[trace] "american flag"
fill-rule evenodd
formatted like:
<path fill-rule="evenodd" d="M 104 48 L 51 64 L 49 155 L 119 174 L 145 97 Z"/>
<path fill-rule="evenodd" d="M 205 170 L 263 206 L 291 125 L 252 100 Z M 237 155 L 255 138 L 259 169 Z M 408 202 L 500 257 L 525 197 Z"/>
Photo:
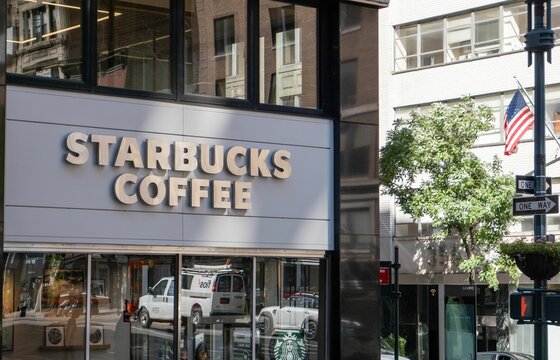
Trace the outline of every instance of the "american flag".
<path fill-rule="evenodd" d="M 504 118 L 505 144 L 505 148 L 504 155 L 511 155 L 517 151 L 517 145 L 525 133 L 533 126 L 534 120 L 534 116 L 524 99 L 519 90 L 517 90 L 507 108 Z"/>

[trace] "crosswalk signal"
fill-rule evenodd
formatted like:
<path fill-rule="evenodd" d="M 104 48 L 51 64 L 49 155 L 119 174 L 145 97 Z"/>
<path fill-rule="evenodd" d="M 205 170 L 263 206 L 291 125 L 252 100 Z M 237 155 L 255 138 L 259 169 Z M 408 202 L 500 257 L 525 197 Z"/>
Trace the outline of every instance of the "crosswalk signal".
<path fill-rule="evenodd" d="M 523 320 L 534 320 L 534 293 L 527 293 L 515 292 L 510 295 L 510 316 L 512 319 Z"/>
<path fill-rule="evenodd" d="M 553 321 L 556 322 L 560 322 L 560 295 L 556 294 L 557 295 L 547 295 L 544 300 L 545 300 L 545 311 L 547 320 Z"/>

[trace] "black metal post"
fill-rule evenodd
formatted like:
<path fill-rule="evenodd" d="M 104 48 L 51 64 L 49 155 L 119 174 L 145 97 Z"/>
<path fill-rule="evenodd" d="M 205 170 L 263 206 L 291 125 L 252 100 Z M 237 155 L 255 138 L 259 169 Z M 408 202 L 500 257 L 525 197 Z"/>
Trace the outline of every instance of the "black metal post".
<path fill-rule="evenodd" d="M 394 291 L 393 291 L 395 311 L 394 328 L 394 359 L 397 360 L 399 359 L 399 337 L 400 339 L 399 330 L 399 301 L 401 294 L 399 290 L 399 282 L 398 277 L 400 265 L 399 260 L 399 250 L 398 246 L 394 246 L 394 261 L 392 265 L 394 272 Z"/>
<path fill-rule="evenodd" d="M 534 99 L 534 160 L 535 196 L 546 196 L 546 189 L 545 128 L 545 80 L 544 55 L 547 51 L 549 63 L 551 58 L 551 50 L 554 45 L 554 33 L 550 28 L 551 0 L 526 0 L 528 7 L 528 30 L 526 34 L 526 49 L 528 53 L 530 67 L 534 57 L 534 84 L 535 88 Z M 543 293 L 536 291 L 535 296 L 535 317 L 537 321 L 534 330 L 534 351 L 536 359 L 548 360 L 547 327 L 544 321 L 546 317 L 543 304 L 544 300 Z M 534 215 L 534 241 L 545 241 L 546 235 L 546 214 L 541 215 Z M 535 279 L 534 284 L 535 289 L 547 289 L 547 281 L 543 279 Z M 545 2 L 547 6 L 547 20 L 545 24 Z"/>
<path fill-rule="evenodd" d="M 6 113 L 6 40 L 7 18 L 7 3 L 5 0 L 0 6 L 0 39 L 3 39 L 0 42 L 0 205 L 3 209 L 5 201 L 4 187 L 5 181 L 5 137 L 6 121 L 5 117 Z M 3 228 L 0 231 L 0 249 L 2 250 L 0 253 L 0 303 L 3 303 L 4 265 L 4 233 Z M 0 316 L 0 339 L 3 338 L 2 333 L 3 330 L 2 321 L 3 316 Z M 4 211 L 1 211 L 0 216 L 0 222 L 4 225 Z M 0 359 L 2 359 L 2 353 L 0 350 Z"/>

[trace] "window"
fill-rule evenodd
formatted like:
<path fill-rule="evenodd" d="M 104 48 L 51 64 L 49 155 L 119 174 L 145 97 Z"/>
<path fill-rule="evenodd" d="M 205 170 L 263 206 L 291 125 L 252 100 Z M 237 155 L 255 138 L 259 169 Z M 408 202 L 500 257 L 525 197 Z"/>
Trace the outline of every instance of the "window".
<path fill-rule="evenodd" d="M 404 26 L 396 29 L 395 60 L 395 70 L 404 70 L 418 67 L 417 58 L 418 51 L 417 46 L 417 25 L 413 25 L 411 26 Z"/>
<path fill-rule="evenodd" d="M 222 79 L 217 79 L 215 83 L 216 88 L 215 89 L 215 95 L 219 97 L 226 97 L 226 79 L 224 78 Z"/>
<path fill-rule="evenodd" d="M 174 296 L 175 294 L 175 282 L 173 279 L 170 283 L 170 284 L 167 294 L 169 296 Z"/>
<path fill-rule="evenodd" d="M 167 286 L 168 282 L 167 280 L 161 280 L 151 291 L 154 296 L 160 295 L 163 295 Z"/>
<path fill-rule="evenodd" d="M 396 237 L 430 237 L 433 235 L 434 231 L 433 225 L 431 223 L 422 223 L 396 223 Z"/>
<path fill-rule="evenodd" d="M 472 49 L 471 42 L 471 18 L 470 14 L 466 14 L 450 18 L 447 21 L 447 56 L 449 61 L 464 60 L 470 58 Z"/>
<path fill-rule="evenodd" d="M 71 253 L 12 253 L 4 253 L 4 262 L 2 358 L 22 360 L 44 358 L 73 359 L 85 359 L 86 347 L 90 347 L 92 359 L 118 358 L 131 360 L 152 358 L 166 346 L 173 350 L 173 336 L 160 336 L 173 330 L 174 308 L 173 293 L 165 293 L 166 286 L 176 270 L 173 256 L 89 254 Z M 86 317 L 90 313 L 90 337 L 86 343 L 85 331 Z M 88 278 L 91 282 L 90 302 L 86 302 Z M 124 314 L 138 313 L 138 322 L 132 316 L 126 320 Z M 153 293 L 149 293 L 149 286 L 154 286 Z M 91 267 L 87 266 L 90 259 Z"/>
<path fill-rule="evenodd" d="M 510 51 L 523 50 L 525 45 L 524 35 L 527 29 L 527 5 L 522 3 L 520 4 L 516 4 L 504 6 L 503 33 L 503 51 L 505 52 Z"/>
<path fill-rule="evenodd" d="M 221 56 L 227 54 L 231 54 L 232 46 L 235 40 L 234 15 L 220 18 L 214 20 L 214 38 L 215 56 Z"/>
<path fill-rule="evenodd" d="M 475 43 L 474 48 L 475 56 L 479 57 L 498 53 L 500 49 L 499 12 L 500 8 L 491 8 L 491 9 L 475 12 Z"/>
<path fill-rule="evenodd" d="M 356 104 L 357 89 L 357 85 L 358 63 L 357 59 L 353 59 L 341 63 L 340 76 L 341 81 L 340 88 L 341 86 L 340 97 L 341 107 L 346 108 Z"/>
<path fill-rule="evenodd" d="M 256 265 L 256 295 L 257 324 L 260 331 L 260 344 L 256 358 L 263 359 L 274 358 L 269 356 L 274 349 L 276 335 L 277 336 L 288 329 L 301 329 L 309 343 L 308 354 L 309 359 L 318 359 L 317 348 L 319 324 L 322 320 L 319 309 L 319 263 L 318 259 L 268 258 L 258 258 Z"/>
<path fill-rule="evenodd" d="M 185 0 L 185 29 L 184 33 L 185 85 L 184 93 L 188 95 L 203 95 L 223 98 L 246 99 L 246 65 L 247 51 L 246 47 L 247 35 L 246 27 L 247 11 L 247 0 L 235 0 L 228 2 L 227 6 L 220 2 L 204 2 L 204 7 L 194 0 Z M 231 9 L 235 9 L 233 15 Z M 213 35 L 209 29 L 213 29 Z"/>
<path fill-rule="evenodd" d="M 288 32 L 292 32 L 295 28 L 295 17 L 294 12 L 295 10 L 294 5 L 289 5 L 287 6 L 271 8 L 269 10 L 270 22 L 271 26 L 272 40 L 273 47 L 277 46 L 276 45 L 277 33 L 282 35 Z"/>
<path fill-rule="evenodd" d="M 310 108 L 317 108 L 317 45 L 315 40 L 317 35 L 317 12 L 315 8 L 288 4 L 276 1 L 265 0 L 260 2 L 259 49 L 260 59 L 260 84 L 265 85 L 260 87 L 259 102 L 284 106 Z M 265 98 L 267 91 L 269 96 Z"/>
<path fill-rule="evenodd" d="M 183 256 L 183 272 L 193 277 L 189 290 L 182 291 L 181 310 L 183 317 L 183 328 L 178 332 L 181 346 L 181 359 L 187 359 L 218 358 L 223 359 L 252 358 L 252 324 L 253 318 L 252 305 L 253 301 L 252 293 L 253 259 L 246 257 L 221 257 Z"/>
<path fill-rule="evenodd" d="M 546 111 L 547 121 L 550 120 L 551 123 L 556 136 L 560 136 L 560 86 L 551 86 L 546 88 L 547 93 L 546 96 L 546 103 L 545 107 Z M 546 135 L 549 136 L 548 132 Z"/>
<path fill-rule="evenodd" d="M 361 28 L 362 16 L 362 8 L 355 6 L 349 6 L 345 7 L 341 7 L 340 22 L 341 31 L 343 32 L 355 30 Z"/>
<path fill-rule="evenodd" d="M 525 43 L 524 35 L 527 27 L 527 17 L 526 4 L 520 0 L 499 6 L 469 12 L 444 18 L 416 24 L 409 24 L 395 27 L 395 70 L 399 71 L 476 58 L 494 55 L 503 52 L 518 51 L 524 49 Z M 554 0 L 552 7 L 553 25 L 560 23 L 560 0 Z M 441 46 L 445 42 L 445 56 L 442 55 Z M 555 32 L 560 35 L 560 27 L 556 27 Z"/>
<path fill-rule="evenodd" d="M 420 57 L 422 66 L 428 66 L 443 63 L 443 20 L 440 20 L 431 22 L 420 25 L 420 45 L 421 50 Z"/>
<path fill-rule="evenodd" d="M 128 1 L 108 0 L 62 0 L 42 1 L 7 0 L 7 69 L 10 81 L 43 84 L 54 83 L 37 77 L 57 79 L 56 86 L 93 92 L 121 94 L 170 100 L 200 102 L 247 108 L 270 108 L 269 105 L 302 108 L 304 113 L 321 114 L 317 110 L 319 103 L 318 89 L 319 77 L 327 75 L 318 68 L 318 41 L 328 41 L 318 34 L 319 0 L 307 1 L 305 7 L 288 2 L 265 0 L 222 0 L 208 1 L 182 0 L 182 4 L 167 0 L 132 0 Z M 359 27 L 360 13 L 356 11 L 345 14 L 347 27 Z M 255 76 L 248 79 L 248 66 L 255 70 Z M 249 38 L 256 40 L 251 49 L 247 48 Z M 249 22 L 254 18 L 260 19 L 258 23 Z M 96 9 L 96 14 L 89 14 L 90 9 Z M 75 80 L 73 83 L 59 80 Z"/>
<path fill-rule="evenodd" d="M 8 6 L 9 10 L 7 20 L 7 71 L 11 73 L 61 79 L 82 80 L 82 32 L 81 27 L 82 13 L 80 7 L 81 1 L 77 0 L 41 2 L 23 2 L 15 0 L 8 0 Z"/>
<path fill-rule="evenodd" d="M 169 0 L 158 1 L 149 4 L 139 0 L 134 0 L 124 3 L 113 0 L 98 0 L 97 33 L 97 60 L 98 64 L 97 75 L 97 85 L 145 91 L 171 93 L 170 40 L 170 29 Z"/>
<path fill-rule="evenodd" d="M 218 292 L 227 292 L 231 291 L 231 276 L 222 276 L 218 278 L 217 291 Z"/>
<path fill-rule="evenodd" d="M 243 278 L 240 276 L 233 276 L 233 286 L 232 291 L 235 292 L 241 292 L 245 291 L 244 286 Z"/>
<path fill-rule="evenodd" d="M 553 0 L 551 5 L 552 9 L 552 19 L 551 28 L 554 30 L 555 34 L 555 42 L 557 45 L 560 41 L 560 0 Z M 523 32 L 525 32 L 526 27 L 525 25 Z"/>
<path fill-rule="evenodd" d="M 187 275 L 183 274 L 182 279 L 182 289 L 184 290 L 188 290 L 192 287 L 191 286 L 193 279 L 193 275 Z"/>

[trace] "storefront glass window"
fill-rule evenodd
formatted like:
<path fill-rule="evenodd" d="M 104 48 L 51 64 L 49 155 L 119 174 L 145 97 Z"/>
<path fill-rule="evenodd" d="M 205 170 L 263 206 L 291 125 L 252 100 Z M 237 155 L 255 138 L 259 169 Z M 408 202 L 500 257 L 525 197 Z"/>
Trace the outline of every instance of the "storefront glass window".
<path fill-rule="evenodd" d="M 294 107 L 317 108 L 317 13 L 315 8 L 284 3 L 282 2 L 265 0 L 260 3 L 260 30 L 259 39 L 260 53 L 259 57 L 260 81 L 260 102 L 264 103 Z"/>
<path fill-rule="evenodd" d="M 181 359 L 251 359 L 253 346 L 252 323 L 252 258 L 197 257 L 183 256 L 181 280 L 181 314 L 182 320 L 180 332 L 181 342 Z"/>
<path fill-rule="evenodd" d="M 4 258 L 4 271 L 2 321 L 2 358 L 23 360 L 44 358 L 80 360 L 84 358 L 86 300 L 87 255 L 81 254 L 43 254 L 5 253 Z"/>
<path fill-rule="evenodd" d="M 8 0 L 7 7 L 8 11 L 7 20 L 7 72 L 61 79 L 82 80 L 82 30 L 81 26 L 82 16 L 81 6 L 82 2 L 78 0 L 55 0 L 47 2 Z"/>
<path fill-rule="evenodd" d="M 319 305 L 319 261 L 315 259 L 286 259 L 269 258 L 257 260 L 256 294 L 257 328 L 260 333 L 257 350 L 259 359 L 273 359 L 304 358 L 301 354 L 308 353 L 307 359 L 318 359 Z"/>
<path fill-rule="evenodd" d="M 5 257 L 3 304 L 2 359 L 29 359 L 48 358 L 81 360 L 85 358 L 85 347 L 89 346 L 89 359 L 172 359 L 175 347 L 173 339 L 174 303 L 174 275 L 176 268 L 174 256 L 137 256 L 92 254 L 91 274 L 87 276 L 87 254 L 33 254 L 7 253 Z M 86 336 L 87 292 L 87 278 L 91 278 L 90 307 L 90 331 L 88 344 L 84 344 Z"/>
<path fill-rule="evenodd" d="M 98 0 L 97 25 L 97 84 L 103 86 L 166 93 L 171 93 L 170 36 L 170 19 L 169 0 L 160 0 L 147 2 L 138 0 L 120 2 L 113 0 Z"/>
<path fill-rule="evenodd" d="M 3 299 L 2 358 L 28 360 L 45 357 L 48 352 L 49 358 L 84 359 L 89 347 L 89 359 L 238 359 L 251 359 L 255 348 L 255 358 L 276 360 L 287 354 L 298 355 L 294 358 L 318 359 L 319 345 L 319 315 L 320 301 L 319 259 L 260 258 L 256 260 L 256 278 L 253 272 L 254 258 L 183 256 L 181 275 L 179 283 L 174 275 L 178 271 L 175 255 L 77 254 L 5 253 L 5 262 Z M 175 300 L 181 303 L 181 326 L 175 329 Z M 85 343 L 88 306 L 88 278 L 91 285 L 89 304 L 90 317 L 89 340 Z M 177 347 L 174 337 L 175 331 L 179 332 L 180 354 L 174 354 Z M 256 302 L 253 303 L 253 279 L 256 279 Z M 91 272 L 88 274 L 88 257 L 91 257 Z M 178 286 L 180 297 L 176 300 Z"/>
<path fill-rule="evenodd" d="M 152 255 L 140 256 L 92 254 L 91 296 L 90 359 L 107 359 L 108 357 L 118 359 L 173 359 L 173 351 L 175 347 L 173 339 L 173 322 L 175 318 L 174 298 L 176 265 L 174 256 L 164 256 Z"/>
<path fill-rule="evenodd" d="M 201 3 L 194 0 L 185 0 L 185 29 L 184 33 L 185 55 L 185 94 L 193 94 L 242 99 L 246 99 L 246 92 L 247 24 L 247 9 L 246 0 L 218 1 Z"/>

